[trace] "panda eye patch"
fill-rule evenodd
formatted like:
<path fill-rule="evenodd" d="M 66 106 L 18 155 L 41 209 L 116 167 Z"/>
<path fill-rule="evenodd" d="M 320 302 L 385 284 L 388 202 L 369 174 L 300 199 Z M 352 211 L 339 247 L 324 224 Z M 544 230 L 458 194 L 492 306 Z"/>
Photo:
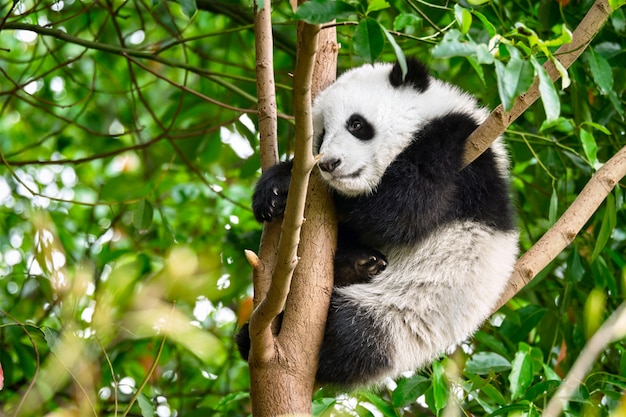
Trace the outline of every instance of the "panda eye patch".
<path fill-rule="evenodd" d="M 373 126 L 362 116 L 358 114 L 352 114 L 346 123 L 346 127 L 349 132 L 355 137 L 361 140 L 369 140 L 373 138 L 375 134 Z"/>

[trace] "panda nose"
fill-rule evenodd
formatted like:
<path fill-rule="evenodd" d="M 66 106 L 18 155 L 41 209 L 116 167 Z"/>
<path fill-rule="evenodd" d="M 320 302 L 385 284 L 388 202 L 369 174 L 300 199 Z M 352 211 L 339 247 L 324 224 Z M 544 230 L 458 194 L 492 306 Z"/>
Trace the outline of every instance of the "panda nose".
<path fill-rule="evenodd" d="M 341 159 L 337 158 L 333 158 L 333 159 L 322 161 L 324 162 L 319 162 L 319 166 L 322 171 L 330 173 L 334 171 L 341 163 Z"/>

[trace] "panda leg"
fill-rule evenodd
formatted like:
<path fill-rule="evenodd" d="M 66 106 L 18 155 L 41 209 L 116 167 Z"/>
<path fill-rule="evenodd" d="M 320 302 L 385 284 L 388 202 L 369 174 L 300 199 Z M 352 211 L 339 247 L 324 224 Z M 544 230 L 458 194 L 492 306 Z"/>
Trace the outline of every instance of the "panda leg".
<path fill-rule="evenodd" d="M 339 387 L 348 388 L 373 382 L 389 372 L 393 366 L 391 360 L 396 348 L 391 342 L 392 338 L 387 327 L 383 321 L 353 303 L 338 291 L 334 291 L 332 297 L 326 325 L 324 339 L 320 352 L 318 370 L 316 378 L 317 383 L 334 385 Z"/>

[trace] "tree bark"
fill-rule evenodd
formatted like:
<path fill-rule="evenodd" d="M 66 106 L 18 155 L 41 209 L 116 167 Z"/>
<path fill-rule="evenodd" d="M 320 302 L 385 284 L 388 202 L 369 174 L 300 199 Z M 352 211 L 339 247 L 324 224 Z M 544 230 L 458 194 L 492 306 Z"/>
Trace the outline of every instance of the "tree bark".
<path fill-rule="evenodd" d="M 335 30 L 325 30 L 322 36 L 321 56 L 316 54 L 319 26 L 300 24 L 298 32 L 298 51 L 296 68 L 294 74 L 294 93 L 296 124 L 296 145 L 292 177 L 285 216 L 280 230 L 276 230 L 277 221 L 265 225 L 258 259 L 252 252 L 246 253 L 253 268 L 255 291 L 255 309 L 250 320 L 250 336 L 252 345 L 249 360 L 251 380 L 252 411 L 255 416 L 271 416 L 287 414 L 310 414 L 319 347 L 322 341 L 326 316 L 332 288 L 333 255 L 336 238 L 336 222 L 329 193 L 315 174 L 309 182 L 309 175 L 314 165 L 311 142 L 312 138 L 311 103 L 312 93 L 316 93 L 335 78 L 337 48 L 334 40 Z M 284 305 L 285 309 L 280 330 L 271 332 L 271 324 Z M 273 151 L 267 149 L 277 142 L 270 134 L 262 135 L 262 145 L 271 157 Z M 266 13 L 266 21 L 258 17 L 259 26 L 269 24 L 269 5 L 257 14 Z M 307 188 L 306 211 L 304 205 Z"/>

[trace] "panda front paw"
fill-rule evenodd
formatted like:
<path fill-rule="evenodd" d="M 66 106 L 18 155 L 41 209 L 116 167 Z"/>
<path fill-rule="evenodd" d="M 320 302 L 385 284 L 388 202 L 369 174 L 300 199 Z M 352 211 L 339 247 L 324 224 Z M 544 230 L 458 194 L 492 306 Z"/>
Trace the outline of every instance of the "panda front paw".
<path fill-rule="evenodd" d="M 263 173 L 255 188 L 252 201 L 252 208 L 256 219 L 260 222 L 271 221 L 284 215 L 291 175 L 292 161 L 278 164 L 270 168 Z"/>

